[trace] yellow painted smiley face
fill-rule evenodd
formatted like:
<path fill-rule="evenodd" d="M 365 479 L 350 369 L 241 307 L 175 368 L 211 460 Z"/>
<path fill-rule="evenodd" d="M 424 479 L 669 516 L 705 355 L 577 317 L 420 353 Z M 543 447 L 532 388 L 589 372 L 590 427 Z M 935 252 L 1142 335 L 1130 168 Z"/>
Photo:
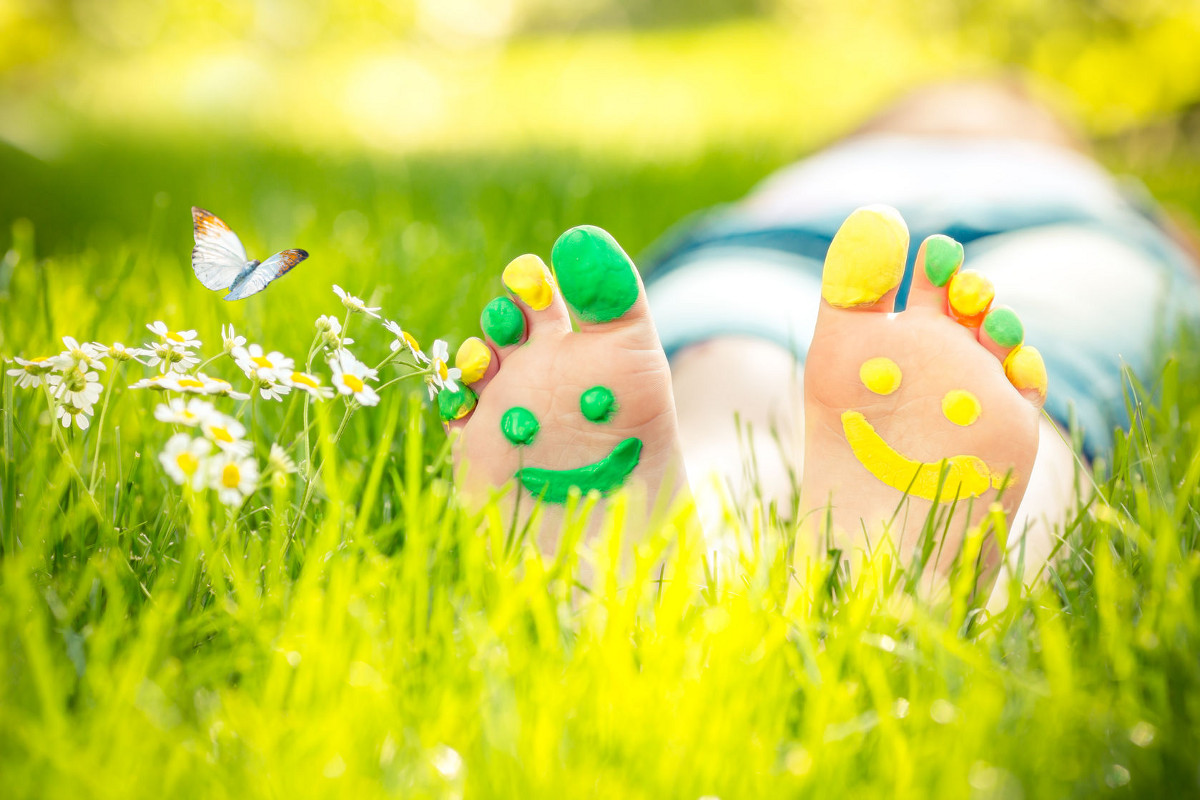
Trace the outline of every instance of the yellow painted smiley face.
<path fill-rule="evenodd" d="M 994 473 L 982 459 L 968 454 L 951 455 L 938 462 L 923 462 L 908 457 L 898 451 L 879 435 L 861 412 L 847 409 L 841 416 L 844 433 L 856 458 L 876 477 L 888 485 L 910 495 L 937 502 L 980 496 L 990 488 L 1001 488 L 1005 481 L 1005 475 Z M 860 379 L 865 387 L 874 393 L 883 396 L 890 395 L 900 387 L 903 377 L 899 366 L 889 358 L 879 357 L 866 360 L 860 368 Z M 952 389 L 943 396 L 941 405 L 943 414 L 951 423 L 965 427 L 974 424 L 982 413 L 981 403 L 973 393 L 962 389 Z"/>

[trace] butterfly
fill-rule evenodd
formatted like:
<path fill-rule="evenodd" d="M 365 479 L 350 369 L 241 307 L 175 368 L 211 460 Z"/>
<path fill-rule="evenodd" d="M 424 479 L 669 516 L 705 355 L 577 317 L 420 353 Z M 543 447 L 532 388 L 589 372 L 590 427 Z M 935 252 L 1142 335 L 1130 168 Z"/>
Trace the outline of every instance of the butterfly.
<path fill-rule="evenodd" d="M 228 301 L 241 299 L 265 289 L 271 282 L 285 274 L 308 257 L 309 253 L 300 249 L 282 250 L 262 262 L 249 259 L 239 238 L 225 223 L 209 211 L 192 206 L 195 244 L 192 254 L 192 266 L 197 277 L 204 286 L 212 290 L 231 289 L 224 299 Z"/>

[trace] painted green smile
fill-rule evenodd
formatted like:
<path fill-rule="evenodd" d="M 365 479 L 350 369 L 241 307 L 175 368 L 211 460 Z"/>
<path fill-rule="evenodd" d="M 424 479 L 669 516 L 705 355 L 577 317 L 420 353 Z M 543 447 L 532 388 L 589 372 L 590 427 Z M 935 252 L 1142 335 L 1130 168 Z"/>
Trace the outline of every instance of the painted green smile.
<path fill-rule="evenodd" d="M 595 489 L 602 494 L 609 494 L 623 484 L 639 461 L 642 444 L 640 439 L 631 437 L 619 442 L 608 455 L 596 462 L 579 468 L 560 470 L 528 467 L 517 470 L 516 476 L 523 486 L 535 496 L 548 502 L 565 503 L 572 487 L 578 487 L 583 495 Z"/>

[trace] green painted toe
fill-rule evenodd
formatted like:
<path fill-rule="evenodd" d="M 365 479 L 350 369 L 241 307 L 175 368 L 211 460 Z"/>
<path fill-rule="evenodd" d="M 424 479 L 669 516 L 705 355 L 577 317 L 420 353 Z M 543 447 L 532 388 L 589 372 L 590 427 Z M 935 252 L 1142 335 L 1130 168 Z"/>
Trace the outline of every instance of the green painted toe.
<path fill-rule="evenodd" d="M 524 333 L 525 325 L 523 314 L 513 301 L 507 297 L 502 296 L 494 299 L 486 306 L 481 314 L 480 323 L 482 331 L 499 346 L 508 346 L 518 343 Z"/>
<path fill-rule="evenodd" d="M 982 325 L 984 332 L 997 344 L 1003 347 L 1015 347 L 1022 344 L 1024 335 L 1023 325 L 1014 311 L 1006 307 L 995 307 L 989 312 Z"/>
<path fill-rule="evenodd" d="M 443 421 L 450 421 L 460 419 L 470 413 L 475 407 L 477 403 L 477 397 L 474 391 L 467 387 L 461 386 L 456 390 L 452 391 L 447 389 L 440 391 L 437 396 L 437 402 L 440 416 Z"/>
<path fill-rule="evenodd" d="M 552 263 L 559 286 L 565 299 L 581 320 L 591 323 L 612 321 L 625 314 L 638 298 L 638 283 L 634 264 L 610 234 L 596 226 L 580 226 L 571 229 L 560 236 L 552 250 Z"/>
<path fill-rule="evenodd" d="M 926 238 L 925 243 L 925 271 L 928 278 L 933 285 L 937 287 L 945 286 L 962 264 L 964 260 L 964 250 L 962 244 L 950 237 L 939 234 Z"/>

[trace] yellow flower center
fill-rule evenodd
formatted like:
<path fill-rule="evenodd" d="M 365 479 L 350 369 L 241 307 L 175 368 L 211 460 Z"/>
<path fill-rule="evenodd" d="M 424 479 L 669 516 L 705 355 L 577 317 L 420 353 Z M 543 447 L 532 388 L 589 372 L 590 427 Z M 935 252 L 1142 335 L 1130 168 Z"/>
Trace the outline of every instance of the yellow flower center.
<path fill-rule="evenodd" d="M 192 452 L 185 451 L 178 454 L 175 459 L 177 464 L 183 473 L 189 476 L 194 474 L 199 467 L 199 460 Z"/>
<path fill-rule="evenodd" d="M 182 336 L 177 333 L 168 331 L 165 335 L 165 339 L 178 343 L 182 343 L 186 341 Z"/>
<path fill-rule="evenodd" d="M 312 376 L 301 372 L 293 372 L 291 376 L 292 382 L 307 386 L 315 390 L 319 388 L 320 386 L 319 382 Z"/>
<path fill-rule="evenodd" d="M 227 443 L 230 443 L 234 441 L 234 437 L 230 434 L 226 428 L 215 425 L 212 425 L 208 427 L 209 434 L 216 440 Z"/>
<path fill-rule="evenodd" d="M 205 384 L 201 381 L 191 378 L 181 378 L 178 382 L 181 387 L 196 388 L 203 388 Z"/>
<path fill-rule="evenodd" d="M 197 418 L 195 414 L 187 410 L 180 411 L 180 414 L 182 419 L 189 421 L 195 420 Z"/>
<path fill-rule="evenodd" d="M 420 350 L 420 347 L 416 339 L 407 332 L 402 332 L 402 335 L 407 344 L 414 350 Z"/>
<path fill-rule="evenodd" d="M 221 477 L 221 483 L 224 488 L 234 489 L 239 486 L 241 479 L 240 471 L 238 467 L 235 463 L 230 462 L 223 467 Z"/>
<path fill-rule="evenodd" d="M 351 388 L 354 393 L 361 393 L 364 389 L 364 384 L 362 380 L 356 376 L 351 374 L 343 374 L 342 378 L 343 382 L 347 387 Z"/>
<path fill-rule="evenodd" d="M 439 359 L 435 363 L 436 369 L 441 379 L 445 381 L 448 377 L 448 369 L 446 363 Z"/>
<path fill-rule="evenodd" d="M 266 358 L 261 356 L 259 357 L 251 357 L 251 361 L 257 366 L 261 368 L 273 368 L 273 363 Z"/>
<path fill-rule="evenodd" d="M 35 363 L 40 363 L 48 361 L 50 357 L 36 357 L 29 360 Z"/>

